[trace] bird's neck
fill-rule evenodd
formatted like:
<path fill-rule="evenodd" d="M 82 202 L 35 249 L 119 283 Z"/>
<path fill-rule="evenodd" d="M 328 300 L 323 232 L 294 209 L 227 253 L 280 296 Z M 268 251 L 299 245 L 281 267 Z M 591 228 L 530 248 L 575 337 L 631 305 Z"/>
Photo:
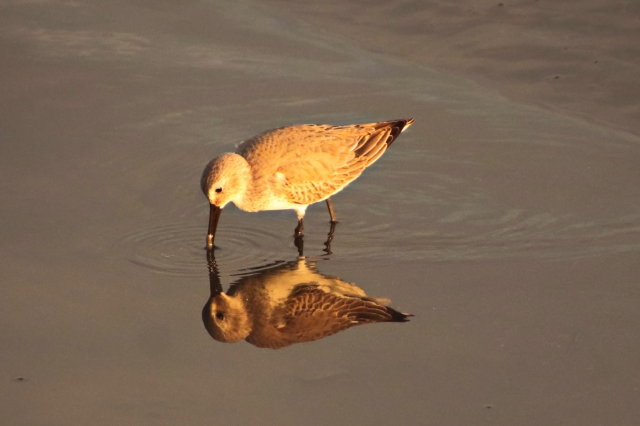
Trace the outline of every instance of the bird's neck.
<path fill-rule="evenodd" d="M 233 201 L 236 206 L 242 210 L 250 212 L 260 211 L 259 199 L 260 197 L 259 183 L 255 176 L 253 176 L 252 171 L 248 163 L 245 160 L 246 168 L 243 167 L 240 171 L 241 176 L 239 180 L 239 189 L 237 195 Z"/>

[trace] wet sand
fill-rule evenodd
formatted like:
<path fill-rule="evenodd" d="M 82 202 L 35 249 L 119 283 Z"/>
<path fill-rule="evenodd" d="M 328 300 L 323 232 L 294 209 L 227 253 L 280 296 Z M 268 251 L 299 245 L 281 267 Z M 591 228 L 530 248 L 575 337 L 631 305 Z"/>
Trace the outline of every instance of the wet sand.
<path fill-rule="evenodd" d="M 355 26 L 340 4 L 318 3 L 314 15 L 282 2 L 184 2 L 68 3 L 19 1 L 0 5 L 0 144 L 0 176 L 5 199 L 0 208 L 0 266 L 3 296 L 0 302 L 0 416 L 10 424 L 301 424 L 519 424 L 634 425 L 638 417 L 640 264 L 640 140 L 634 118 L 638 86 L 619 62 L 601 77 L 590 76 L 604 88 L 598 96 L 568 83 L 560 88 L 490 73 L 522 55 L 522 38 L 505 36 L 496 55 L 480 55 L 476 31 L 429 37 L 415 25 L 423 17 L 436 26 L 462 17 L 456 9 L 431 8 L 389 16 L 375 25 L 383 7 L 367 8 Z M 333 200 L 339 221 L 329 255 L 322 251 L 329 227 L 325 205 L 310 206 L 305 217 L 305 255 L 318 261 L 318 271 L 356 284 L 370 295 L 389 297 L 394 308 L 416 315 L 408 324 L 367 324 L 324 339 L 273 351 L 241 342 L 231 345 L 214 342 L 203 327 L 200 313 L 210 294 L 205 243 L 208 205 L 197 184 L 208 159 L 263 130 L 289 124 L 311 122 L 341 124 L 412 117 L 417 120 L 373 167 Z M 297 259 L 292 234 L 297 220 L 294 212 L 243 213 L 232 206 L 225 208 L 218 227 L 216 259 L 225 289 L 249 268 Z M 538 25 L 524 3 L 509 30 L 526 37 L 555 36 L 553 26 Z M 615 30 L 608 48 L 631 55 L 637 49 L 632 6 L 624 15 L 629 31 Z M 618 21 L 618 8 L 579 16 L 608 35 L 606 23 Z M 543 70 L 554 70 L 564 61 L 542 49 L 534 62 Z M 487 18 L 477 28 L 483 35 L 501 31 L 503 24 Z M 507 2 L 502 13 L 513 18 Z"/>

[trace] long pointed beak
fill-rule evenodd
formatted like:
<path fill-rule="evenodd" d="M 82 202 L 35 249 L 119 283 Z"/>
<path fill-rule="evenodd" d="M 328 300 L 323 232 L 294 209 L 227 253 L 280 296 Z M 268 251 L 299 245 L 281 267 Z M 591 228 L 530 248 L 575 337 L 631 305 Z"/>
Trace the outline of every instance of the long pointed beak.
<path fill-rule="evenodd" d="M 214 248 L 214 244 L 215 234 L 217 226 L 221 213 L 221 208 L 210 203 L 210 212 L 209 225 L 207 239 L 207 249 L 210 250 Z"/>

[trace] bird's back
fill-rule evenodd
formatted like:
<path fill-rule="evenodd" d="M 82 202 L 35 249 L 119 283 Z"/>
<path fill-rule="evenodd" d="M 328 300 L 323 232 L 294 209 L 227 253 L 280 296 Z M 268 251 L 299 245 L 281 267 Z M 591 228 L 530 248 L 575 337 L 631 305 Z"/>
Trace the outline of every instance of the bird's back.
<path fill-rule="evenodd" d="M 273 197 L 274 193 L 288 203 L 307 205 L 327 198 L 342 189 L 361 174 L 363 170 L 377 160 L 404 129 L 412 123 L 413 119 L 342 126 L 316 125 L 301 125 L 285 127 L 264 132 L 244 142 L 237 147 L 236 153 L 244 157 L 251 166 L 256 193 L 268 194 Z"/>

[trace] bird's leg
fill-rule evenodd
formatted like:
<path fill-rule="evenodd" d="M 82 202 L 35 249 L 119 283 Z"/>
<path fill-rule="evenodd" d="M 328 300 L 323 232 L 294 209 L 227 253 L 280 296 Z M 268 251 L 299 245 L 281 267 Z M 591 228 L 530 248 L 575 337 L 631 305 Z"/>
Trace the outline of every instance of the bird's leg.
<path fill-rule="evenodd" d="M 294 231 L 294 235 L 295 237 L 299 237 L 302 236 L 303 228 L 304 230 L 303 223 L 303 219 L 301 218 L 299 218 L 298 224 Z"/>
<path fill-rule="evenodd" d="M 303 251 L 303 246 L 304 244 L 303 237 L 302 235 L 298 235 L 294 237 L 294 245 L 297 247 L 299 256 L 302 257 L 304 256 Z"/>
<path fill-rule="evenodd" d="M 331 219 L 331 223 L 337 223 L 337 222 L 332 204 L 331 199 L 330 197 L 326 199 L 326 203 L 328 208 Z"/>
<path fill-rule="evenodd" d="M 331 248 L 331 243 L 333 239 L 334 229 L 335 231 L 336 222 L 332 221 L 330 226 L 330 230 L 328 234 L 328 238 L 324 244 L 326 248 L 322 251 L 325 251 L 328 255 L 332 255 Z"/>

